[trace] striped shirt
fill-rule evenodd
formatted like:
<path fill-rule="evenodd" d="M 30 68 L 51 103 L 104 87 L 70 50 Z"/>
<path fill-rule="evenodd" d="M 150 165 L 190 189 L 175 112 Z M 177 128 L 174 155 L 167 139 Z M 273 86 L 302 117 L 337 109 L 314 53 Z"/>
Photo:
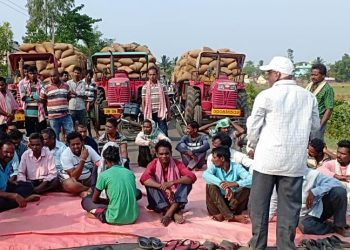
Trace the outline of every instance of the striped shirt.
<path fill-rule="evenodd" d="M 69 86 L 65 83 L 62 82 L 58 88 L 58 86 L 54 84 L 50 84 L 45 87 L 45 88 L 41 93 L 41 99 L 43 99 L 47 100 L 48 118 L 51 119 L 55 119 L 63 117 L 67 115 L 68 113 L 68 98 Z"/>
<path fill-rule="evenodd" d="M 38 103 L 39 97 L 36 85 L 31 85 L 30 88 L 30 96 L 26 98 L 25 99 L 26 106 L 25 111 L 25 116 L 30 117 L 38 117 Z"/>
<path fill-rule="evenodd" d="M 85 94 L 87 98 L 85 101 L 88 102 L 94 102 L 95 100 L 95 95 L 97 90 L 96 89 L 96 83 L 92 80 L 90 84 L 86 83 L 86 82 L 84 79 L 85 85 Z"/>
<path fill-rule="evenodd" d="M 69 110 L 86 110 L 85 101 L 82 97 L 85 96 L 85 82 L 82 80 L 81 80 L 77 83 L 73 81 L 75 80 L 70 80 L 66 82 L 69 87 L 69 90 L 76 93 L 77 95 L 77 96 L 70 99 L 69 102 Z"/>
<path fill-rule="evenodd" d="M 155 85 L 151 84 L 151 97 L 152 113 L 157 113 L 159 110 L 160 100 L 159 93 L 159 89 L 158 84 Z M 145 84 L 142 88 L 142 95 L 143 97 L 146 96 L 146 92 L 147 88 Z M 164 85 L 163 88 L 164 95 L 167 95 L 167 91 Z"/>
<path fill-rule="evenodd" d="M 110 141 L 107 135 L 104 133 L 98 140 L 98 149 L 101 153 L 102 155 L 102 150 L 105 144 L 109 142 Z M 116 136 L 115 141 L 120 148 L 121 143 L 122 144 L 127 144 L 127 139 L 124 135 L 119 132 L 116 132 Z"/>

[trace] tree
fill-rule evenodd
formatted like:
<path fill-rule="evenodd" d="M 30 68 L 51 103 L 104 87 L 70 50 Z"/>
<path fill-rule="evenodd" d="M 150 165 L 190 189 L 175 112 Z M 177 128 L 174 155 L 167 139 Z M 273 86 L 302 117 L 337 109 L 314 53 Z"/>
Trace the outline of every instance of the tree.
<path fill-rule="evenodd" d="M 342 82 L 349 81 L 350 79 L 350 57 L 348 54 L 344 54 L 344 55 L 341 60 L 335 62 L 335 64 L 331 65 L 329 75 L 335 78 L 336 81 Z"/>
<path fill-rule="evenodd" d="M 158 62 L 158 66 L 163 73 L 168 77 L 166 78 L 171 78 L 171 76 L 175 66 L 178 59 L 178 57 L 171 59 L 168 56 L 164 55 L 161 58 L 161 60 L 159 64 Z"/>
<path fill-rule="evenodd" d="M 100 50 L 106 43 L 112 40 L 105 40 L 101 39 L 102 34 L 94 25 L 103 19 L 95 19 L 85 14 L 78 13 L 84 8 L 84 5 L 80 5 L 68 11 L 64 14 L 59 17 L 57 21 L 58 27 L 56 33 L 56 40 L 60 42 L 70 43 L 76 46 L 81 48 L 89 56 L 95 52 Z"/>
<path fill-rule="evenodd" d="M 24 42 L 39 42 L 46 41 L 51 39 L 54 40 L 55 30 L 57 26 L 58 22 L 58 18 L 68 11 L 74 6 L 74 0 L 27 0 L 27 4 L 29 19 L 26 26 L 27 30 L 25 37 L 23 37 Z"/>
<path fill-rule="evenodd" d="M 246 62 L 243 68 L 243 72 L 249 77 L 253 77 L 257 75 L 257 70 L 256 66 L 255 66 L 253 61 L 250 60 Z"/>
<path fill-rule="evenodd" d="M 6 61 L 7 52 L 10 52 L 12 49 L 12 45 L 13 33 L 11 29 L 10 23 L 6 22 L 5 22 L 1 25 L 0 26 L 0 38 L 1 36 L 0 43 L 0 76 L 4 76 L 7 75 L 7 59 Z"/>
<path fill-rule="evenodd" d="M 293 50 L 289 48 L 287 51 L 287 56 L 292 62 L 294 65 L 294 51 Z"/>
<path fill-rule="evenodd" d="M 316 57 L 316 59 L 315 59 L 310 63 L 313 64 L 325 64 L 325 61 L 320 57 Z"/>

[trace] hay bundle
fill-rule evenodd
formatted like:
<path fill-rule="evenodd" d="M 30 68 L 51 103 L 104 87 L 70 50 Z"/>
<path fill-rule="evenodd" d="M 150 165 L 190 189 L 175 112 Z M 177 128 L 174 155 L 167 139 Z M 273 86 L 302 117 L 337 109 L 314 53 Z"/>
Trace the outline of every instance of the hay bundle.
<path fill-rule="evenodd" d="M 72 44 L 60 43 L 53 44 L 50 42 L 44 42 L 42 43 L 32 43 L 34 44 L 26 43 L 22 44 L 19 48 L 21 50 L 17 53 L 49 53 L 54 54 L 58 62 L 58 69 L 60 73 L 67 70 L 71 75 L 73 70 L 74 66 L 81 66 L 84 72 L 86 68 L 86 57 L 76 48 Z M 39 74 L 41 74 L 46 81 L 48 81 L 52 70 L 54 69 L 54 65 L 45 61 L 38 61 L 34 62 L 26 62 L 26 64 L 36 65 Z"/>
<path fill-rule="evenodd" d="M 214 58 L 206 57 L 201 57 L 198 63 L 200 53 L 203 51 L 209 52 L 213 52 L 218 51 L 222 53 L 234 53 L 232 50 L 225 48 L 214 50 L 208 47 L 204 47 L 201 49 L 196 49 L 188 51 L 182 54 L 179 59 L 176 63 L 172 77 L 172 81 L 179 82 L 189 80 L 194 76 L 193 72 L 198 71 L 198 75 L 201 80 L 208 81 L 214 72 L 217 66 L 217 62 Z M 221 58 L 220 63 L 221 69 L 221 73 L 224 73 L 231 79 L 240 74 L 241 74 L 241 69 L 239 69 L 236 60 L 233 58 Z"/>
<path fill-rule="evenodd" d="M 141 78 L 142 72 L 146 72 L 148 68 L 156 66 L 156 58 L 152 54 L 148 47 L 144 45 L 141 45 L 137 43 L 133 42 L 134 43 L 122 44 L 118 43 L 114 43 L 111 45 L 102 49 L 101 52 L 110 52 L 108 51 L 117 52 L 144 52 L 148 54 L 148 60 L 149 64 L 147 69 L 147 62 L 146 58 L 142 57 L 126 58 L 115 59 L 114 66 L 119 70 L 125 70 L 128 74 L 130 78 Z M 110 68 L 110 58 L 101 58 L 97 60 L 97 64 L 95 68 L 97 77 L 102 73 L 103 69 Z"/>

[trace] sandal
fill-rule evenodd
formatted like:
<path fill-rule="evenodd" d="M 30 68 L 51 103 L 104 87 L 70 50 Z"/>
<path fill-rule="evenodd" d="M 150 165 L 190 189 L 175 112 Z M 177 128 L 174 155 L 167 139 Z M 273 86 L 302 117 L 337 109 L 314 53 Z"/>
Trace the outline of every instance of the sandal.
<path fill-rule="evenodd" d="M 217 244 L 213 242 L 206 240 L 199 248 L 199 249 L 204 250 L 215 250 L 217 248 Z"/>
<path fill-rule="evenodd" d="M 221 249 L 228 250 L 237 250 L 240 246 L 236 243 L 231 242 L 226 240 L 223 240 L 219 245 L 220 248 L 221 246 Z"/>
<path fill-rule="evenodd" d="M 179 240 L 171 240 L 167 242 L 164 247 L 164 250 L 173 250 L 177 249 L 177 246 L 182 242 Z"/>
<path fill-rule="evenodd" d="M 153 249 L 158 250 L 158 249 L 162 249 L 164 246 L 160 239 L 159 239 L 155 237 L 150 237 L 149 240 L 151 240 L 151 244 Z"/>
<path fill-rule="evenodd" d="M 141 236 L 139 237 L 138 238 L 138 244 L 141 249 L 153 249 L 152 245 L 152 241 L 149 238 Z"/>
<path fill-rule="evenodd" d="M 191 250 L 198 249 L 200 246 L 200 242 L 191 240 L 190 239 L 186 239 L 182 241 L 181 241 L 180 245 L 177 246 L 176 249 L 185 250 Z"/>

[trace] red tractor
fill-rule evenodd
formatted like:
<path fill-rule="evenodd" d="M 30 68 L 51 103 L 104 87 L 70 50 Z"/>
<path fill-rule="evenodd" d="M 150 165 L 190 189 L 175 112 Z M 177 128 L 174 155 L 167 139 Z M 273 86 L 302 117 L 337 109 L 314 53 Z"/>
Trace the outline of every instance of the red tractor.
<path fill-rule="evenodd" d="M 58 63 L 54 55 L 50 53 L 14 53 L 9 55 L 9 63 L 11 67 L 11 71 L 13 79 L 13 83 L 9 84 L 8 88 L 14 96 L 19 106 L 19 108 L 15 115 L 15 120 L 18 128 L 24 128 L 24 120 L 25 118 L 21 100 L 20 97 L 20 93 L 18 87 L 17 77 L 19 76 L 24 77 L 23 72 L 23 67 L 26 62 L 31 63 L 38 61 L 46 61 L 49 63 L 53 64 L 54 68 L 52 69 L 58 70 Z"/>
<path fill-rule="evenodd" d="M 142 100 L 141 93 L 142 87 L 147 80 L 147 71 L 139 72 L 138 77 L 134 78 L 124 70 L 115 69 L 115 59 L 124 58 L 129 58 L 133 59 L 142 58 L 146 58 L 147 67 L 148 69 L 148 54 L 144 52 L 97 52 L 92 57 L 92 61 L 95 74 L 97 76 L 97 67 L 98 59 L 110 59 L 110 68 L 104 68 L 101 77 L 97 77 L 96 81 L 97 89 L 97 95 L 95 105 L 95 112 L 96 122 L 98 125 L 105 124 L 106 118 L 110 117 L 121 118 L 118 129 L 130 140 L 135 140 L 137 134 L 141 129 L 141 124 L 143 117 L 140 108 Z"/>
<path fill-rule="evenodd" d="M 197 121 L 201 126 L 205 119 L 207 124 L 208 122 L 226 117 L 235 118 L 244 126 L 249 115 L 249 110 L 247 100 L 247 94 L 245 90 L 244 77 L 242 70 L 245 58 L 244 54 L 225 53 L 213 52 L 201 52 L 197 59 L 197 70 L 193 72 L 190 81 L 179 83 L 180 106 L 184 109 L 183 115 L 181 115 L 182 119 L 177 119 L 177 127 L 179 132 L 183 133 L 185 125 L 193 120 Z M 207 57 L 212 58 L 217 61 L 215 73 L 211 71 L 208 74 L 210 81 L 202 81 L 200 78 L 199 72 L 201 57 Z M 220 71 L 221 59 L 230 58 L 235 60 L 237 64 L 237 73 L 234 79 L 229 79 L 226 74 Z"/>

